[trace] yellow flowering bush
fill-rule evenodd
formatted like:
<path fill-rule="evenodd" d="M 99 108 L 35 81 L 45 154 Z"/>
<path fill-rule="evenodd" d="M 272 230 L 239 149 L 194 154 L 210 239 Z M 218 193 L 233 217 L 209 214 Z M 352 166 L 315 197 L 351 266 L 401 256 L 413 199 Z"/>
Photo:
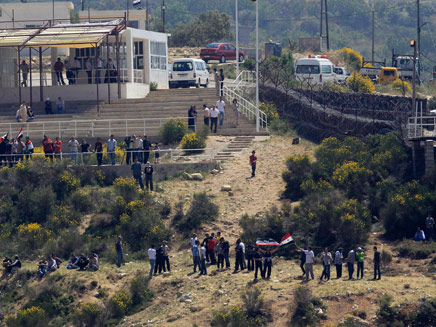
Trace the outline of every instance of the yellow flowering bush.
<path fill-rule="evenodd" d="M 397 91 L 401 92 L 404 97 L 406 94 L 410 94 L 412 93 L 412 89 L 409 82 L 401 80 L 402 79 L 396 79 L 391 85 L 392 89 Z"/>
<path fill-rule="evenodd" d="M 335 184 L 349 192 L 352 196 L 356 195 L 353 192 L 358 190 L 364 187 L 367 182 L 370 175 L 371 175 L 371 171 L 363 167 L 357 162 L 351 161 L 352 162 L 347 162 L 340 166 L 333 172 L 332 179 Z"/>
<path fill-rule="evenodd" d="M 72 319 L 75 326 L 79 326 L 90 327 L 96 326 L 99 318 L 102 314 L 102 310 L 100 306 L 94 303 L 83 303 L 77 306 L 72 314 Z"/>
<path fill-rule="evenodd" d="M 136 211 L 140 210 L 145 207 L 145 203 L 142 201 L 138 200 L 136 201 L 132 201 L 127 204 L 126 209 L 126 213 L 130 215 L 131 214 Z"/>
<path fill-rule="evenodd" d="M 206 144 L 205 139 L 200 137 L 195 132 L 193 133 L 185 134 L 182 139 L 180 145 L 183 149 L 202 149 L 206 147 Z M 186 153 L 188 154 L 197 153 L 197 151 L 190 151 Z"/>
<path fill-rule="evenodd" d="M 279 118 L 279 115 L 276 107 L 275 104 L 271 103 L 271 104 L 263 102 L 259 103 L 259 109 L 267 115 L 268 122 L 270 122 L 274 120 Z"/>
<path fill-rule="evenodd" d="M 26 309 L 22 309 L 15 315 L 5 315 L 5 322 L 7 327 L 42 327 L 46 323 L 48 318 L 46 312 L 42 308 L 35 306 Z"/>
<path fill-rule="evenodd" d="M 111 308 L 113 310 L 111 310 L 113 317 L 118 318 L 124 317 L 127 313 L 132 305 L 132 299 L 128 293 L 124 291 L 120 291 L 115 294 L 110 300 Z"/>
<path fill-rule="evenodd" d="M 138 187 L 136 181 L 133 177 L 127 178 L 119 177 L 115 179 L 113 184 L 117 195 L 123 197 L 126 202 L 129 202 L 134 199 L 137 194 Z"/>
<path fill-rule="evenodd" d="M 187 132 L 187 127 L 186 123 L 183 119 L 179 118 L 171 118 L 164 123 L 160 131 L 161 134 L 164 140 L 164 143 L 167 144 L 176 143 L 181 141 L 183 137 Z"/>
<path fill-rule="evenodd" d="M 80 187 L 80 179 L 65 169 L 60 175 L 57 182 L 56 188 L 57 194 L 59 198 L 64 198 L 62 197 L 67 196 Z"/>
<path fill-rule="evenodd" d="M 18 237 L 21 241 L 25 242 L 28 248 L 36 248 L 42 246 L 43 242 L 47 240 L 51 234 L 51 232 L 45 229 L 38 223 L 30 223 L 28 224 L 22 224 L 17 227 Z"/>
<path fill-rule="evenodd" d="M 371 94 L 375 92 L 375 88 L 374 84 L 368 76 L 364 76 L 357 72 L 355 72 L 347 79 L 346 84 L 353 92 L 364 93 Z"/>
<path fill-rule="evenodd" d="M 329 191 L 333 189 L 333 188 L 332 184 L 328 182 L 323 179 L 318 180 L 320 181 L 315 181 L 312 179 L 307 179 L 302 182 L 300 186 L 301 190 L 306 194 L 316 193 L 321 192 Z"/>
<path fill-rule="evenodd" d="M 356 51 L 350 48 L 345 47 L 341 49 L 336 52 L 342 57 L 346 64 L 347 68 L 351 71 L 359 71 L 362 66 L 363 60 L 362 56 Z"/>

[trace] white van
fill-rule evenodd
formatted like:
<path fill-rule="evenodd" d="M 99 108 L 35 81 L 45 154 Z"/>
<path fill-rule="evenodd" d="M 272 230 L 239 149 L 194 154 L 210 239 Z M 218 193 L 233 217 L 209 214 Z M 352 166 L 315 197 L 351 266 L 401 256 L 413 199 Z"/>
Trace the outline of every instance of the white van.
<path fill-rule="evenodd" d="M 194 86 L 198 87 L 202 86 L 207 87 L 209 82 L 209 72 L 206 64 L 203 60 L 199 59 L 183 58 L 185 59 L 177 59 L 173 62 L 169 80 L 169 88 L 186 87 Z"/>
<path fill-rule="evenodd" d="M 298 60 L 296 66 L 295 71 L 295 75 L 297 80 L 303 82 L 308 82 L 313 85 L 318 85 L 327 82 L 337 83 L 337 79 L 336 75 L 334 71 L 334 66 L 332 62 L 325 56 L 317 56 L 309 55 L 308 58 L 303 58 Z"/>

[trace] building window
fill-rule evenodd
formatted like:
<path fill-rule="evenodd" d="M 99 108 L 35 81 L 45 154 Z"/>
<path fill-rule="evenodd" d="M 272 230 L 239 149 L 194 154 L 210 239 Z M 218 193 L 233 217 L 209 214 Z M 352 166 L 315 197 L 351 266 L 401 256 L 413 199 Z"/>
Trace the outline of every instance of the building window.
<path fill-rule="evenodd" d="M 142 69 L 144 68 L 143 59 L 144 49 L 143 45 L 143 41 L 137 41 L 135 42 L 134 43 L 134 69 Z"/>
<path fill-rule="evenodd" d="M 151 40 L 150 45 L 151 69 L 160 70 L 165 70 L 167 69 L 166 64 L 167 60 L 166 51 L 166 43 L 160 42 L 152 42 Z"/>
<path fill-rule="evenodd" d="M 139 29 L 139 22 L 135 20 L 131 21 L 129 20 L 127 25 L 132 28 Z"/>

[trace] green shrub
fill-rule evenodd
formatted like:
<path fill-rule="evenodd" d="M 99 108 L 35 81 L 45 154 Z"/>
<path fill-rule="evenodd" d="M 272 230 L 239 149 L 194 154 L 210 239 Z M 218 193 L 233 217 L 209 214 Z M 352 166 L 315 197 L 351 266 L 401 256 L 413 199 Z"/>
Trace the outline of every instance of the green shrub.
<path fill-rule="evenodd" d="M 121 318 L 125 316 L 129 311 L 131 309 L 132 303 L 133 305 L 132 299 L 128 293 L 124 291 L 119 291 L 110 299 L 109 304 L 110 311 L 113 318 Z"/>
<path fill-rule="evenodd" d="M 255 59 L 253 59 L 247 58 L 247 60 L 246 58 L 242 64 L 242 67 L 247 70 L 252 71 L 254 71 L 256 66 L 256 63 Z"/>
<path fill-rule="evenodd" d="M 150 82 L 150 91 L 156 91 L 158 88 L 158 83 L 156 82 Z"/>
<path fill-rule="evenodd" d="M 177 143 L 181 141 L 183 137 L 187 132 L 187 129 L 186 122 L 180 118 L 176 118 L 176 119 L 173 118 L 166 121 L 163 125 L 160 131 L 161 134 L 164 140 L 164 143 L 167 144 Z"/>
<path fill-rule="evenodd" d="M 412 321 L 411 326 L 414 327 L 419 327 L 436 326 L 436 299 L 426 299 L 422 300 L 419 304 L 418 309 L 411 312 L 408 318 Z"/>
<path fill-rule="evenodd" d="M 26 309 L 22 309 L 15 315 L 9 315 L 5 316 L 6 327 L 39 327 L 46 326 L 47 316 L 45 312 L 42 308 L 35 306 Z"/>
<path fill-rule="evenodd" d="M 409 82 L 401 80 L 402 79 L 395 79 L 397 80 L 393 81 L 391 85 L 393 90 L 395 90 L 401 92 L 404 97 L 406 94 L 410 94 L 412 93 L 412 89 Z"/>
<path fill-rule="evenodd" d="M 436 243 L 432 242 L 433 243 L 427 243 L 417 242 L 410 240 L 403 242 L 397 247 L 395 249 L 401 257 L 408 257 L 412 259 L 426 259 L 434 253 L 436 253 Z"/>
<path fill-rule="evenodd" d="M 379 308 L 376 313 L 376 318 L 377 326 L 384 327 L 405 327 L 404 321 L 406 317 L 402 314 L 399 306 L 392 306 L 391 304 L 393 299 L 389 296 L 385 296 L 379 299 Z"/>
<path fill-rule="evenodd" d="M 389 251 L 385 250 L 382 250 L 381 255 L 381 263 L 384 268 L 388 267 L 392 261 L 392 255 Z"/>
<path fill-rule="evenodd" d="M 268 127 L 270 132 L 275 135 L 286 135 L 292 132 L 292 127 L 291 123 L 286 120 L 276 119 L 275 119 L 270 122 L 269 121 Z"/>
<path fill-rule="evenodd" d="M 359 73 L 355 72 L 347 79 L 346 84 L 353 92 L 364 93 L 371 94 L 375 92 L 375 88 L 374 84 L 368 76 L 364 76 Z"/>
<path fill-rule="evenodd" d="M 187 213 L 183 216 L 178 225 L 179 229 L 187 232 L 197 228 L 204 222 L 208 222 L 213 221 L 217 218 L 219 213 L 219 209 L 217 205 L 213 203 L 210 197 L 204 192 L 200 193 L 195 193 L 189 209 Z"/>
<path fill-rule="evenodd" d="M 286 163 L 287 170 L 282 173 L 282 177 L 286 184 L 284 195 L 288 198 L 292 200 L 299 200 L 304 194 L 301 188 L 301 184 L 307 179 L 311 178 L 312 172 L 312 166 L 309 157 L 306 155 L 292 155 L 287 158 Z"/>
<path fill-rule="evenodd" d="M 136 181 L 133 177 L 129 178 L 128 178 L 119 177 L 114 180 L 114 184 L 113 184 L 117 195 L 122 197 L 126 202 L 129 202 L 137 198 L 138 194 L 138 186 Z"/>
<path fill-rule="evenodd" d="M 194 132 L 194 133 L 185 134 L 182 139 L 180 144 L 183 149 L 202 149 L 206 147 L 206 144 L 205 139 L 200 137 Z M 188 155 L 193 153 L 199 153 L 196 151 L 191 151 L 187 152 Z"/>
<path fill-rule="evenodd" d="M 321 317 L 317 310 L 318 308 L 325 309 L 325 307 L 321 300 L 313 296 L 311 289 L 307 287 L 300 286 L 295 289 L 294 294 L 294 299 L 295 307 L 293 310 L 290 322 L 292 326 L 304 327 L 311 326 L 316 326 Z"/>
<path fill-rule="evenodd" d="M 100 306 L 94 303 L 81 303 L 74 311 L 72 314 L 72 319 L 74 326 L 86 327 L 103 326 L 104 319 L 104 315 L 103 310 Z"/>
<path fill-rule="evenodd" d="M 135 277 L 131 280 L 130 285 L 130 292 L 133 306 L 139 306 L 147 302 L 151 301 L 154 296 L 152 290 L 148 287 L 150 280 L 147 272 L 138 272 Z"/>
<path fill-rule="evenodd" d="M 82 213 L 87 213 L 91 211 L 94 207 L 94 199 L 88 194 L 82 190 L 77 190 L 70 195 L 69 199 L 68 199 L 74 209 Z"/>
<path fill-rule="evenodd" d="M 336 52 L 342 57 L 346 64 L 347 68 L 351 71 L 359 71 L 362 66 L 363 62 L 363 59 L 361 55 L 356 51 L 350 48 L 345 47 L 341 49 Z"/>

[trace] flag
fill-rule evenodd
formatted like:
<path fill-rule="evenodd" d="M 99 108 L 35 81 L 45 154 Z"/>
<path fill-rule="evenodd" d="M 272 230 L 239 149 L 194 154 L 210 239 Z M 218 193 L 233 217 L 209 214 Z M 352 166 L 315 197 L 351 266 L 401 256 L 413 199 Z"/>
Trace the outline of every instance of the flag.
<path fill-rule="evenodd" d="M 289 234 L 291 233 L 287 233 L 284 237 L 282 237 L 280 244 L 280 245 L 284 245 L 289 243 L 293 241 L 293 239 L 291 235 Z"/>
<path fill-rule="evenodd" d="M 8 136 L 8 132 L 4 134 L 1 138 L 3 140 L 7 138 Z"/>
<path fill-rule="evenodd" d="M 18 140 L 19 138 L 23 136 L 23 134 L 22 129 L 23 131 L 22 127 L 17 135 L 16 139 Z"/>
<path fill-rule="evenodd" d="M 133 0 L 133 5 L 137 5 L 141 3 L 141 0 Z"/>

